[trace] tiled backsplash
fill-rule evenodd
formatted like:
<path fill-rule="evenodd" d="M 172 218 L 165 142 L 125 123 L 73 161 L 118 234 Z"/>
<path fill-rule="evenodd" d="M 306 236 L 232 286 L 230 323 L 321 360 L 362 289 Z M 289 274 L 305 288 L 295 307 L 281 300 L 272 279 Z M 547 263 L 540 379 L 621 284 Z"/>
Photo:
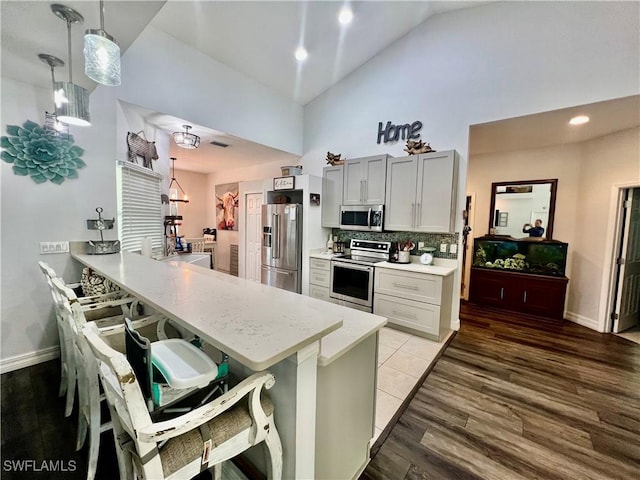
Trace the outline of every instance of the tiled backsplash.
<path fill-rule="evenodd" d="M 350 240 L 355 239 L 397 242 L 402 241 L 410 240 L 416 245 L 415 249 L 411 251 L 411 255 L 419 255 L 423 250 L 418 249 L 418 242 L 424 242 L 426 247 L 435 247 L 434 257 L 450 259 L 457 259 L 458 255 L 449 253 L 450 244 L 458 244 L 458 233 L 450 234 L 413 232 L 385 232 L 381 233 L 353 231 L 333 229 L 332 234 L 337 237 L 338 241 L 347 243 L 347 247 Z M 447 253 L 440 252 L 440 244 L 447 244 Z"/>

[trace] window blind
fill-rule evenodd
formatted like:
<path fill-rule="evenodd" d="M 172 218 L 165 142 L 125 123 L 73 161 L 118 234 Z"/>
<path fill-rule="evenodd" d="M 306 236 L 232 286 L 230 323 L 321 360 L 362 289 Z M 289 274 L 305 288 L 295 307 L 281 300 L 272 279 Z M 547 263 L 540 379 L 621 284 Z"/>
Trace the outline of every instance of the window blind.
<path fill-rule="evenodd" d="M 140 251 L 142 247 L 142 239 L 151 238 L 154 250 L 162 250 L 164 238 L 162 214 L 161 189 L 162 175 L 131 163 L 119 162 L 117 168 L 118 176 L 118 231 L 122 250 L 129 251 Z"/>

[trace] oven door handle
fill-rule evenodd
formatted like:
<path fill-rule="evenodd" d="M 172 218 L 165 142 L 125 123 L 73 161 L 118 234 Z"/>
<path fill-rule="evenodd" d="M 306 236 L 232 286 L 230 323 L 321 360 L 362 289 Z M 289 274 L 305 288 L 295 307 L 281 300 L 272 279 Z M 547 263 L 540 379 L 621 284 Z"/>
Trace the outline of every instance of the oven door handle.
<path fill-rule="evenodd" d="M 361 265 L 348 262 L 344 262 L 333 260 L 332 262 L 333 266 L 339 266 L 344 268 L 348 268 L 356 270 L 364 271 L 373 272 L 374 267 L 372 266 Z"/>

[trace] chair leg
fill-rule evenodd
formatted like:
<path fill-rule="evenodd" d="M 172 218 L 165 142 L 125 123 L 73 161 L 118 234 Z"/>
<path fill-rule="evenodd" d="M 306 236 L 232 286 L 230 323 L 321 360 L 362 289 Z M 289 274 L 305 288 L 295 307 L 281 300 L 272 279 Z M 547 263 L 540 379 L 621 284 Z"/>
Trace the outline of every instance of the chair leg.
<path fill-rule="evenodd" d="M 76 386 L 76 378 L 77 374 L 75 366 L 68 363 L 68 369 L 67 373 L 68 377 L 66 394 L 65 411 L 65 417 L 69 417 L 71 414 L 73 409 L 74 401 Z"/>
<path fill-rule="evenodd" d="M 84 444 L 86 438 L 88 417 L 87 419 L 87 407 L 89 400 L 88 396 L 86 372 L 80 363 L 80 365 L 76 371 L 77 382 L 76 382 L 78 394 L 78 424 L 76 444 L 76 451 L 80 450 Z M 82 358 L 79 355 L 78 358 Z"/>
<path fill-rule="evenodd" d="M 265 439 L 265 444 L 267 448 L 269 458 L 267 476 L 268 480 L 282 480 L 283 457 L 281 441 L 273 420 L 273 415 L 269 419 L 269 426 L 270 424 L 269 432 Z"/>
<path fill-rule="evenodd" d="M 101 410 L 98 380 L 97 378 L 92 378 L 89 387 L 89 403 L 88 407 L 89 411 L 89 440 L 90 444 L 89 448 L 87 480 L 93 480 L 95 476 L 98 461 L 101 430 Z"/>
<path fill-rule="evenodd" d="M 64 342 L 60 341 L 60 358 L 61 374 L 61 378 L 59 390 L 59 398 L 65 395 L 67 389 L 68 379 L 68 362 L 66 356 L 66 352 L 63 346 Z"/>

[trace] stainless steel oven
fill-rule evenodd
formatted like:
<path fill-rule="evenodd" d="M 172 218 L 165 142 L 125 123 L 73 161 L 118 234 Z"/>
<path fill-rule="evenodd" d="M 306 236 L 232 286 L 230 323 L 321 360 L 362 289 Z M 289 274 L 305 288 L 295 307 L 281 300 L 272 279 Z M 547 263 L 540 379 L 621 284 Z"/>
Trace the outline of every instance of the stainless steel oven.
<path fill-rule="evenodd" d="M 373 308 L 374 264 L 388 259 L 390 242 L 378 242 L 366 240 L 356 240 L 352 239 L 350 243 L 350 254 L 343 257 L 334 258 L 331 262 L 330 283 L 330 297 L 340 304 L 371 312 Z"/>
<path fill-rule="evenodd" d="M 346 262 L 335 259 L 331 263 L 331 286 L 330 297 L 336 299 L 372 308 L 373 304 L 373 291 L 374 267 Z"/>

